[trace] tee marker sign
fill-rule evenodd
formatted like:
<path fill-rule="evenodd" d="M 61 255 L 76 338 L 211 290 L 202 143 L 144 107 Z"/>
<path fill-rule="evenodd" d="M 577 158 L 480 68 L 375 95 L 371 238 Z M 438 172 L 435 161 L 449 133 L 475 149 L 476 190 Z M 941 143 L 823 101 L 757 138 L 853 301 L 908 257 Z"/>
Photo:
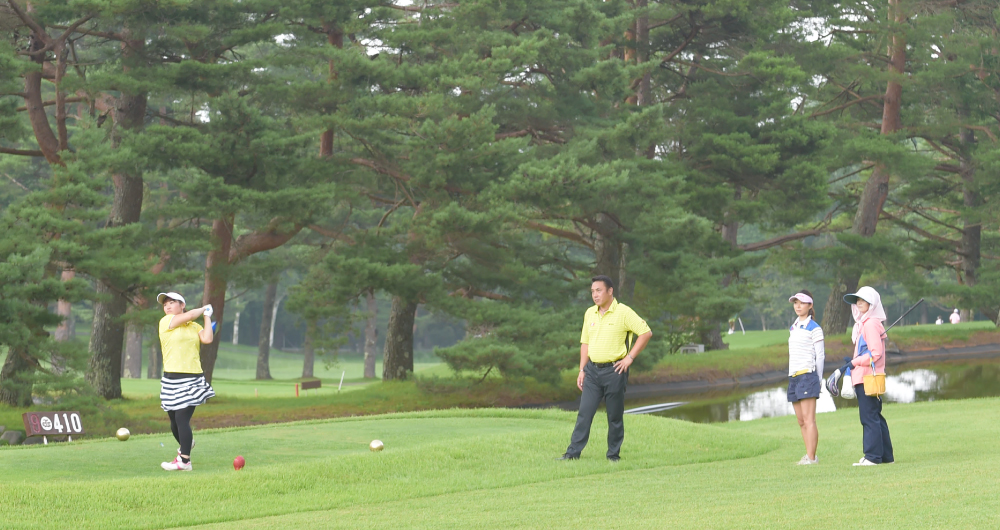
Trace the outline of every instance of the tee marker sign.
<path fill-rule="evenodd" d="M 68 441 L 72 441 L 72 435 L 84 434 L 79 411 L 59 411 L 47 412 L 33 411 L 22 414 L 23 421 L 27 437 L 36 436 L 42 436 L 44 445 L 48 443 L 47 436 L 68 435 Z"/>

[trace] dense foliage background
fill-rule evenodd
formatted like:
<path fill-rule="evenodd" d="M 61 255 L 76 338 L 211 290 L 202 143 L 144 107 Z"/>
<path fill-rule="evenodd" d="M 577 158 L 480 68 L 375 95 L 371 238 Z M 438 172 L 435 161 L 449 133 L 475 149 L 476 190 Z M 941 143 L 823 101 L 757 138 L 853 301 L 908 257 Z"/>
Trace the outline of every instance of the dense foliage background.
<path fill-rule="evenodd" d="M 311 376 L 316 356 L 363 350 L 373 378 L 376 354 L 384 357 L 383 379 L 405 379 L 413 368 L 414 351 L 431 350 L 456 369 L 552 381 L 576 360 L 579 325 L 591 274 L 606 274 L 617 280 L 616 296 L 650 320 L 656 337 L 642 360 L 646 367 L 690 340 L 722 349 L 721 337 L 736 314 L 748 329 L 786 326 L 791 317 L 786 297 L 805 286 L 813 291 L 827 333 L 843 331 L 851 322 L 840 296 L 867 283 L 881 289 L 891 317 L 922 296 L 933 307 L 909 318 L 925 323 L 958 307 L 965 318 L 997 320 L 1000 303 L 1000 199 L 1000 53 L 996 2 L 664 0 L 295 1 L 1 0 L 0 5 L 0 327 L 0 401 L 17 405 L 87 387 L 106 398 L 121 397 L 120 376 L 140 378 L 145 354 L 149 377 L 158 377 L 155 293 L 169 288 L 186 294 L 189 308 L 212 303 L 222 332 L 201 354 L 210 380 L 221 339 L 261 345 L 257 376 L 268 379 L 267 352 L 272 343 L 303 350 L 303 376 Z"/>

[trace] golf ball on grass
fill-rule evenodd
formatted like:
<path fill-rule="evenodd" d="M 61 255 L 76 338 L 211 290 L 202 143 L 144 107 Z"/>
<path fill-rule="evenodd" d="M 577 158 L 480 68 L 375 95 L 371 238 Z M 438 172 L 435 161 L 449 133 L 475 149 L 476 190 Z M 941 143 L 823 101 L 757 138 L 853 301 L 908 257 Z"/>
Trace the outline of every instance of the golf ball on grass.
<path fill-rule="evenodd" d="M 121 441 L 127 441 L 130 437 L 130 431 L 124 427 L 117 430 L 116 435 L 117 439 Z"/>
<path fill-rule="evenodd" d="M 369 446 L 371 451 L 376 452 L 382 451 L 384 448 L 384 443 L 379 440 L 373 440 L 370 444 Z"/>
<path fill-rule="evenodd" d="M 245 461 L 244 457 L 240 456 L 238 456 L 233 460 L 233 465 L 234 469 L 238 471 L 242 469 L 245 465 Z"/>

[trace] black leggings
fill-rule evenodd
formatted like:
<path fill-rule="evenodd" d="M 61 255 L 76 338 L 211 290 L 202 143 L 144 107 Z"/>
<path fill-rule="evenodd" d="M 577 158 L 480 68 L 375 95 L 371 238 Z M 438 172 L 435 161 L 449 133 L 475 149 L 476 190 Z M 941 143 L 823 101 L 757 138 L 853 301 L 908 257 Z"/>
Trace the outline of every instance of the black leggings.
<path fill-rule="evenodd" d="M 171 423 L 171 430 L 173 435 L 180 445 L 181 454 L 190 456 L 192 445 L 193 436 L 190 423 L 196 407 L 192 406 L 186 408 L 174 411 L 168 411 L 168 415 Z"/>

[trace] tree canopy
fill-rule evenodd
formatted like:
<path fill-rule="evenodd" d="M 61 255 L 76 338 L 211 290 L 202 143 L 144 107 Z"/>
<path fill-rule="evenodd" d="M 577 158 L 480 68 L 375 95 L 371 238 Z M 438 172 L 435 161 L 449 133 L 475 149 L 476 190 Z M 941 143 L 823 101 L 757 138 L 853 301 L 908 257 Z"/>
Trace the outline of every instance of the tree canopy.
<path fill-rule="evenodd" d="M 391 300 L 384 347 L 384 379 L 405 379 L 413 368 L 413 328 L 419 306 L 465 323 L 466 339 L 437 353 L 453 368 L 551 381 L 574 362 L 578 327 L 592 274 L 613 277 L 617 297 L 646 317 L 657 335 L 639 369 L 691 339 L 721 349 L 720 324 L 797 279 L 829 298 L 821 313 L 829 332 L 843 331 L 849 321 L 839 297 L 861 284 L 892 284 L 901 297 L 931 297 L 997 321 L 1000 302 L 998 168 L 1000 164 L 1000 53 L 996 46 L 1000 8 L 986 1 L 939 4 L 905 0 L 875 2 L 666 0 L 580 0 L 290 3 L 220 0 L 168 5 L 145 2 L 1 1 L 0 10 L 0 238 L 2 402 L 26 403 L 34 393 L 57 393 L 82 375 L 105 399 L 121 396 L 120 373 L 138 375 L 124 337 L 152 321 L 156 291 L 198 283 L 189 307 L 212 303 L 219 322 L 232 323 L 243 303 L 233 291 L 289 282 L 287 308 L 303 318 L 312 348 L 336 348 L 344 330 L 367 318 L 376 293 Z M 94 304 L 89 346 L 64 340 L 56 329 L 80 299 Z M 211 380 L 220 339 L 202 348 L 202 365 Z"/>

